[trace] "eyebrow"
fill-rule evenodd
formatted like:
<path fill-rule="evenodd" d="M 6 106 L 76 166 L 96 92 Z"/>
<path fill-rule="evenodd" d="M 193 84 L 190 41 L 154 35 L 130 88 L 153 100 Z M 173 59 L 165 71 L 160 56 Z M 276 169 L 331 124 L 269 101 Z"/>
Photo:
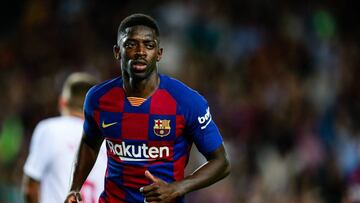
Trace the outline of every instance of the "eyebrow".
<path fill-rule="evenodd" d="M 154 42 L 158 44 L 159 44 L 159 41 L 158 36 L 156 36 L 153 38 L 151 34 L 149 34 L 145 35 L 146 38 L 142 41 L 149 42 Z M 125 34 L 121 34 L 118 38 L 117 43 L 120 44 L 123 39 L 128 35 L 124 33 Z M 136 41 L 137 39 L 132 38 L 129 38 L 125 40 L 127 41 L 132 40 L 132 41 Z"/>
<path fill-rule="evenodd" d="M 154 43 L 158 43 L 158 40 L 156 39 L 146 39 L 140 40 L 132 38 L 129 38 L 127 39 L 123 42 L 132 41 L 141 41 L 145 43 L 154 42 Z"/>

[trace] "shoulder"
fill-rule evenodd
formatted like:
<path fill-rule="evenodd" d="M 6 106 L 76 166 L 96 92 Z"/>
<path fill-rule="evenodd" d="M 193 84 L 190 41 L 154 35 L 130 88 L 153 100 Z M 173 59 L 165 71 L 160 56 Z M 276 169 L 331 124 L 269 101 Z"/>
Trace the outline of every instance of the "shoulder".
<path fill-rule="evenodd" d="M 41 127 L 42 128 L 50 128 L 54 126 L 61 126 L 62 124 L 67 125 L 72 124 L 70 123 L 75 124 L 82 123 L 82 119 L 74 116 L 55 116 L 57 117 L 52 117 L 45 119 L 44 119 L 39 122 L 37 126 Z"/>
<path fill-rule="evenodd" d="M 57 126 L 62 119 L 62 117 L 60 116 L 56 117 L 53 117 L 41 120 L 37 125 L 36 128 L 39 129 L 50 129 L 54 126 Z"/>
<path fill-rule="evenodd" d="M 172 97 L 181 105 L 190 106 L 194 106 L 201 105 L 208 102 L 206 100 L 199 92 L 191 88 L 182 82 L 174 78 L 168 76 L 162 75 L 161 74 L 161 79 L 164 80 L 164 89 L 171 94 Z"/>
<path fill-rule="evenodd" d="M 56 117 L 53 117 L 42 120 L 37 124 L 34 130 L 32 139 L 37 140 L 51 139 L 55 133 L 59 128 L 59 123 L 63 122 L 62 121 L 62 117 L 60 116 Z"/>
<path fill-rule="evenodd" d="M 99 99 L 105 94 L 110 91 L 114 88 L 122 88 L 122 84 L 123 82 L 121 77 L 116 77 L 118 78 L 111 79 L 103 82 L 90 88 L 86 95 L 85 99 L 84 106 L 86 110 L 93 108 L 97 104 Z"/>
<path fill-rule="evenodd" d="M 122 87 L 122 78 L 120 77 L 118 77 L 113 79 L 107 80 L 105 81 L 92 87 L 87 93 L 87 99 L 88 97 L 93 98 L 97 98 L 114 88 L 117 87 Z"/>

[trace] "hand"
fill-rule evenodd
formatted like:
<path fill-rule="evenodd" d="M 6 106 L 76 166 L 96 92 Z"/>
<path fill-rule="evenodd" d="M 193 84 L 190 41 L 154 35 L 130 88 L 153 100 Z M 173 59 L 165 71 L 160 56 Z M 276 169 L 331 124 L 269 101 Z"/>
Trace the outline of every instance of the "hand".
<path fill-rule="evenodd" d="M 66 203 L 82 203 L 82 198 L 80 192 L 75 191 L 71 191 L 67 196 L 65 201 L 63 202 Z"/>
<path fill-rule="evenodd" d="M 178 190 L 176 182 L 174 183 L 170 183 L 170 184 L 157 177 L 153 176 L 147 169 L 145 172 L 145 176 L 154 183 L 151 184 L 140 188 L 140 191 L 143 195 L 145 197 L 145 201 L 148 203 L 167 203 L 175 201 L 177 197 L 181 196 L 179 191 Z"/>

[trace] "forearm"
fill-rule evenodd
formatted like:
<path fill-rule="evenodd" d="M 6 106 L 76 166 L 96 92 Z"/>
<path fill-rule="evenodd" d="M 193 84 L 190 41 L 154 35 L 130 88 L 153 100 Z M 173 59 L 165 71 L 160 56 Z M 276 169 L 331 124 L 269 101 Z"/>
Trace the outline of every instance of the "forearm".
<path fill-rule="evenodd" d="M 34 193 L 25 193 L 24 196 L 24 202 L 29 203 L 38 203 L 39 201 L 39 195 Z"/>
<path fill-rule="evenodd" d="M 196 170 L 190 175 L 186 177 L 180 181 L 175 183 L 179 189 L 180 196 L 184 195 L 188 193 L 208 186 L 222 179 L 227 176 L 230 172 L 230 164 L 226 155 L 225 150 L 223 146 L 221 146 L 212 155 L 207 158 L 207 162 Z"/>
<path fill-rule="evenodd" d="M 80 145 L 77 157 L 75 161 L 74 170 L 72 180 L 72 184 L 70 190 L 73 191 L 80 191 L 81 188 L 96 161 L 98 153 L 101 143 L 95 146 L 91 147 L 83 141 L 82 141 Z"/>
<path fill-rule="evenodd" d="M 24 199 L 26 203 L 37 203 L 39 202 L 40 188 L 40 182 L 37 181 L 26 175 L 25 174 L 23 181 L 23 191 Z"/>

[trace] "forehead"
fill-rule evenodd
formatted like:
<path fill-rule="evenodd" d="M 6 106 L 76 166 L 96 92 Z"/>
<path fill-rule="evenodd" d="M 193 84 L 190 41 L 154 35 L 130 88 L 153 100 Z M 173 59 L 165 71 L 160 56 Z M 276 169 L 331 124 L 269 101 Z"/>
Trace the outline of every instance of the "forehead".
<path fill-rule="evenodd" d="M 154 40 L 156 39 L 156 35 L 155 30 L 149 27 L 141 25 L 136 25 L 138 26 L 134 26 L 126 28 L 124 33 L 120 36 L 120 38 L 125 39 L 134 39 L 138 38 L 143 39 Z"/>

